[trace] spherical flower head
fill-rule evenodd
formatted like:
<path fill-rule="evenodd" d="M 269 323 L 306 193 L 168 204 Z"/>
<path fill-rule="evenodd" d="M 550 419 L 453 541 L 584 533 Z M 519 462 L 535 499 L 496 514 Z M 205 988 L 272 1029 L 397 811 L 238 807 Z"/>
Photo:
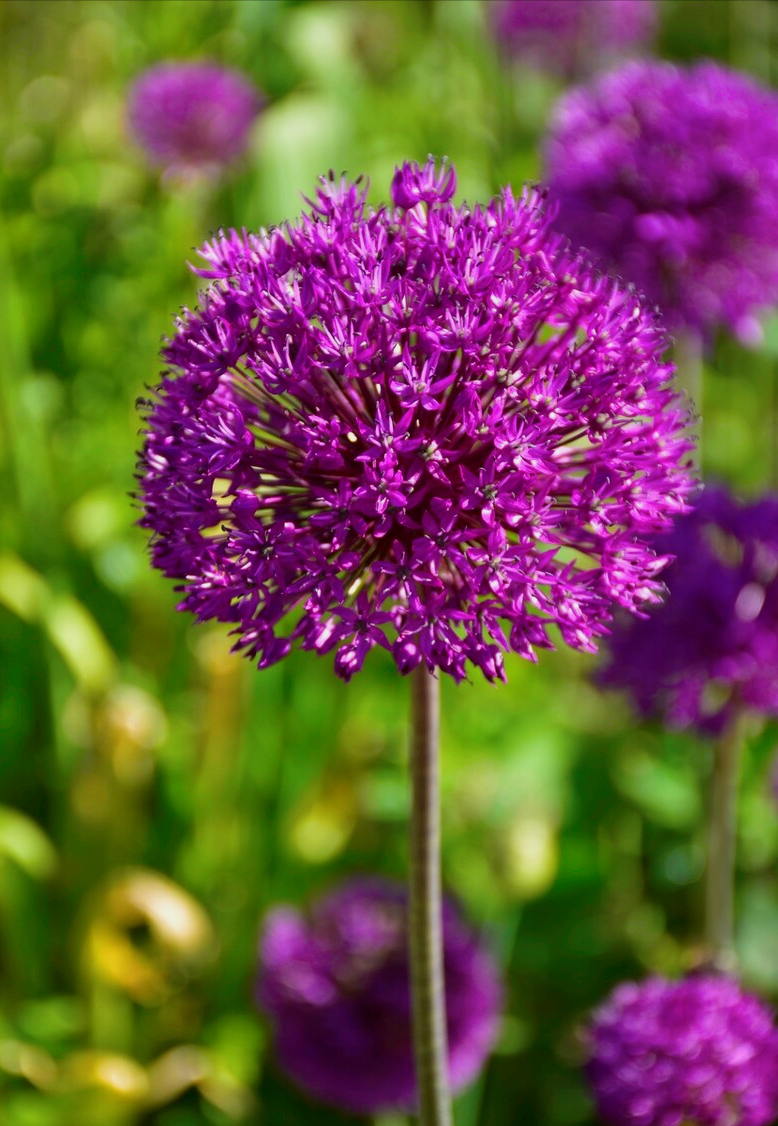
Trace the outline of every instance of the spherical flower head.
<path fill-rule="evenodd" d="M 248 78 L 239 72 L 212 64 L 168 62 L 152 67 L 140 75 L 131 88 L 128 100 L 128 118 L 131 130 L 151 162 L 174 174 L 184 174 L 208 172 L 228 164 L 243 154 L 247 145 L 250 128 L 261 107 L 262 100 L 258 91 Z"/>
<path fill-rule="evenodd" d="M 678 520 L 673 530 L 657 542 L 656 549 L 675 558 L 663 574 L 670 594 L 662 606 L 642 620 L 624 621 L 609 639 L 610 659 L 599 679 L 608 686 L 628 688 L 642 714 L 658 713 L 673 727 L 695 726 L 702 733 L 719 734 L 744 706 L 761 715 L 778 715 L 778 497 L 769 494 L 753 504 L 743 505 L 722 489 L 706 488 L 693 511 Z"/>
<path fill-rule="evenodd" d="M 601 1118 L 611 1126 L 764 1126 L 778 1114 L 778 1035 L 771 1012 L 759 999 L 742 991 L 737 982 L 725 976 L 700 973 L 675 982 L 659 978 L 619 985 L 593 1017 L 587 1074 Z"/>
<path fill-rule="evenodd" d="M 144 526 L 152 530 L 153 562 L 183 585 L 182 609 L 234 624 L 238 647 L 265 667 L 287 654 L 293 642 L 321 654 L 335 651 L 335 672 L 348 680 L 374 645 L 390 651 L 403 674 L 423 663 L 462 679 L 469 661 L 489 679 L 503 678 L 503 651 L 533 658 L 533 646 L 548 647 L 553 626 L 571 646 L 590 651 L 609 620 L 614 602 L 631 609 L 657 597 L 662 559 L 643 542 L 684 508 L 689 485 L 686 415 L 672 387 L 663 331 L 636 294 L 595 273 L 549 231 L 541 193 L 530 189 L 518 200 L 508 191 L 485 207 L 456 207 L 452 168 L 404 166 L 393 181 L 394 206 L 369 209 L 359 184 L 323 179 L 317 198 L 298 222 L 267 232 L 222 234 L 202 250 L 209 286 L 197 311 L 184 311 L 164 352 L 169 368 L 150 405 L 139 474 Z"/>
<path fill-rule="evenodd" d="M 656 6 L 653 0 L 490 0 L 489 13 L 496 40 L 505 52 L 540 68 L 547 68 L 567 76 L 587 73 L 607 62 L 638 50 L 650 42 L 656 25 Z"/>
<path fill-rule="evenodd" d="M 410 979 L 407 950 L 407 893 L 402 885 L 376 878 L 350 880 L 313 906 L 306 916 L 291 908 L 276 908 L 266 918 L 261 943 L 257 999 L 274 1026 L 276 1054 L 280 1068 L 313 1097 L 352 1112 L 368 1114 L 414 1107 L 416 1095 L 412 1049 Z M 475 1078 L 494 1043 L 500 1017 L 502 992 L 498 973 L 491 955 L 451 902 L 444 902 L 443 949 L 447 1017 L 449 1078 L 455 1092 Z"/>
<path fill-rule="evenodd" d="M 747 341 L 758 336 L 757 312 L 778 300 L 778 97 L 750 78 L 708 61 L 684 70 L 663 62 L 634 62 L 562 97 L 554 114 L 544 156 L 552 195 L 559 201 L 558 227 L 579 244 L 594 252 L 658 304 L 673 329 L 687 328 L 707 335 L 724 324 Z"/>

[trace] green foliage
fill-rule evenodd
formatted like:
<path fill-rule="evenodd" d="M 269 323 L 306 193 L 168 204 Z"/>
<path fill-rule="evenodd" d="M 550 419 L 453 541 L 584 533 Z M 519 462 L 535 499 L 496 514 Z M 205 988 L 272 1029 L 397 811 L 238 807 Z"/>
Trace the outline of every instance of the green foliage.
<path fill-rule="evenodd" d="M 335 680 L 328 662 L 300 653 L 261 675 L 231 654 L 223 630 L 194 626 L 175 613 L 172 586 L 151 571 L 129 499 L 139 423 L 133 403 L 158 371 L 158 344 L 178 306 L 194 302 L 191 249 L 219 226 L 265 226 L 295 214 L 318 174 L 331 167 L 370 174 L 376 199 L 385 196 L 395 161 L 445 152 L 457 165 L 461 196 L 472 200 L 539 174 L 538 141 L 557 86 L 551 79 L 499 63 L 478 0 L 7 0 L 0 9 L 3 177 L 0 183 L 0 480 L 0 676 L 0 1119 L 5 1126 L 218 1126 L 254 1122 L 327 1126 L 343 1117 L 308 1102 L 275 1074 L 268 1030 L 251 1003 L 256 937 L 263 911 L 278 900 L 306 901 L 349 872 L 404 874 L 406 861 L 405 684 L 379 653 L 349 687 Z M 593 1115 L 579 1073 L 581 1019 L 615 981 L 649 971 L 677 972 L 693 963 L 700 936 L 701 824 L 708 749 L 634 722 L 621 702 L 591 687 L 591 661 L 560 651 L 533 667 L 510 661 L 508 687 L 443 685 L 445 881 L 487 931 L 506 968 L 509 1000 L 502 1037 L 484 1078 L 458 1102 L 459 1126 L 587 1123 Z M 249 156 L 224 183 L 160 183 L 127 136 L 123 115 L 127 83 L 148 64 L 169 57 L 210 57 L 245 69 L 269 95 Z M 762 354 L 723 340 L 705 372 L 706 468 L 747 490 L 765 488 L 775 443 L 776 325 L 771 322 Z M 744 776 L 740 854 L 741 952 L 746 980 L 778 995 L 776 864 L 778 828 L 765 779 L 777 731 L 771 726 L 753 741 Z M 768 76 L 759 0 L 699 3 L 668 0 L 663 9 L 663 46 L 674 58 L 716 53 Z"/>

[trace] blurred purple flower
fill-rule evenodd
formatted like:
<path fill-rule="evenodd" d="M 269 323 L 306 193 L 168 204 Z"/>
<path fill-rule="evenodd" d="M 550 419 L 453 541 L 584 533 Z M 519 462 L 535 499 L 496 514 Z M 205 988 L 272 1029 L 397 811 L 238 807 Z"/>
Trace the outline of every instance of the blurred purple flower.
<path fill-rule="evenodd" d="M 167 62 L 150 68 L 135 80 L 128 97 L 128 119 L 132 132 L 152 163 L 162 166 L 170 173 L 208 172 L 230 163 L 245 151 L 250 128 L 261 107 L 262 97 L 248 78 L 239 72 L 208 63 Z"/>
<path fill-rule="evenodd" d="M 212 280 L 196 311 L 185 310 L 163 352 L 170 367 L 150 404 L 138 479 L 155 565 L 184 583 L 182 609 L 237 625 L 238 647 L 265 667 L 287 654 L 293 641 L 322 654 L 336 649 L 335 670 L 348 680 L 375 644 L 391 651 L 402 674 L 422 663 L 462 679 L 468 660 L 489 679 L 504 678 L 503 650 L 533 658 L 533 646 L 550 647 L 549 627 L 556 624 L 565 643 L 588 651 L 605 630 L 615 602 L 631 610 L 658 597 L 662 559 L 643 542 L 683 510 L 690 485 L 685 413 L 671 385 L 672 367 L 661 360 L 667 341 L 657 321 L 633 293 L 596 274 L 549 232 L 540 194 L 530 189 L 517 201 L 509 191 L 483 208 L 454 207 L 454 169 L 430 163 L 399 168 L 393 182 L 394 208 L 368 209 L 364 189 L 343 180 L 323 180 L 310 214 L 270 232 L 222 234 L 204 248 L 202 276 Z"/>
<path fill-rule="evenodd" d="M 642 713 L 660 712 L 672 727 L 695 725 L 700 731 L 719 734 L 736 710 L 744 706 L 764 715 L 778 715 L 778 497 L 770 495 L 750 505 L 741 505 L 722 489 L 707 488 L 692 512 L 678 520 L 673 531 L 657 540 L 656 549 L 675 558 L 664 573 L 670 597 L 647 618 L 625 620 L 609 639 L 610 661 L 599 677 L 603 684 L 629 689 Z"/>
<path fill-rule="evenodd" d="M 662 62 L 633 62 L 585 87 L 570 91 L 558 104 L 546 145 L 546 166 L 551 192 L 561 203 L 556 225 L 576 243 L 588 247 L 660 306 L 673 329 L 687 327 L 708 334 L 724 323 L 747 342 L 758 338 L 759 328 L 755 314 L 778 301 L 778 96 L 748 77 L 708 61 L 685 70 Z"/>
<path fill-rule="evenodd" d="M 273 1021 L 277 1057 L 281 1069 L 315 1098 L 358 1114 L 412 1108 L 416 1097 L 411 1038 L 411 1008 L 407 940 L 407 891 L 400 884 L 376 878 L 350 880 L 316 903 L 305 917 L 293 908 L 278 907 L 266 918 L 261 943 L 257 999 Z M 445 902 L 443 918 L 449 1073 L 453 1090 L 459 1090 L 475 1078 L 493 1045 L 499 1021 L 502 992 L 497 969 L 487 949 L 460 917 L 453 904 Z"/>
<path fill-rule="evenodd" d="M 489 14 L 495 37 L 503 51 L 541 68 L 547 67 L 568 76 L 586 74 L 606 63 L 643 47 L 651 40 L 655 29 L 657 15 L 654 0 L 489 0 Z"/>
<path fill-rule="evenodd" d="M 699 974 L 675 982 L 656 978 L 619 985 L 594 1015 L 591 1031 L 591 1054 L 586 1071 L 602 1120 L 613 1126 L 767 1126 L 778 1115 L 778 1035 L 771 1012 L 759 999 L 742 991 L 737 983 L 726 976 Z"/>

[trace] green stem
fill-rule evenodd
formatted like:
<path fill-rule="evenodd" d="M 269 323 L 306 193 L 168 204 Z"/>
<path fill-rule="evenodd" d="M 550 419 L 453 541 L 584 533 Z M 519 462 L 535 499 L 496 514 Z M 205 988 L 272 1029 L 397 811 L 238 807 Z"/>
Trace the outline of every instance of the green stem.
<path fill-rule="evenodd" d="M 768 465 L 769 469 L 768 482 L 769 487 L 774 490 L 778 487 L 778 361 L 771 358 L 769 362 L 770 409 L 769 446 L 769 458 Z"/>
<path fill-rule="evenodd" d="M 734 889 L 738 783 L 744 724 L 742 716 L 736 716 L 714 746 L 710 793 L 705 922 L 705 943 L 708 960 L 716 967 L 727 972 L 735 970 L 736 961 L 734 947 Z"/>
<path fill-rule="evenodd" d="M 451 1126 L 452 1120 L 447 1068 L 447 1047 L 442 947 L 442 911 L 440 857 L 439 745 L 439 682 L 422 664 L 413 674 L 411 680 L 411 761 L 412 801 L 410 851 L 410 919 L 409 934 L 414 1052 L 421 1126 Z"/>
<path fill-rule="evenodd" d="M 696 441 L 696 449 L 693 457 L 698 468 L 702 465 L 702 424 L 704 383 L 703 378 L 703 343 L 700 334 L 691 328 L 678 334 L 675 347 L 675 360 L 678 372 L 678 385 L 686 394 L 691 402 L 691 406 L 695 416 L 695 423 L 691 429 Z"/>

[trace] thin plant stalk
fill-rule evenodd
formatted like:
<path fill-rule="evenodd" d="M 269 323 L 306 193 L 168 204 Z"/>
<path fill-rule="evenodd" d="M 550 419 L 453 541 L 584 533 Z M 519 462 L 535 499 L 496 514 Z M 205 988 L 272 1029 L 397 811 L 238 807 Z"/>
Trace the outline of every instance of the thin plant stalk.
<path fill-rule="evenodd" d="M 678 375 L 678 385 L 686 394 L 690 400 L 696 417 L 696 424 L 693 428 L 693 436 L 697 442 L 694 455 L 696 466 L 700 469 L 702 462 L 702 431 L 701 420 L 703 412 L 704 383 L 703 376 L 703 342 L 700 333 L 691 328 L 677 334 L 675 349 L 675 359 Z"/>
<path fill-rule="evenodd" d="M 707 959 L 716 968 L 726 972 L 734 971 L 736 964 L 734 941 L 734 887 L 738 785 L 744 729 L 743 716 L 736 716 L 729 724 L 714 746 L 710 792 L 705 917 L 705 942 Z"/>
<path fill-rule="evenodd" d="M 773 490 L 778 489 L 778 361 L 772 358 L 769 361 L 770 413 L 769 442 L 770 440 L 768 465 L 769 469 L 768 485 Z"/>
<path fill-rule="evenodd" d="M 440 841 L 439 748 L 439 681 L 422 664 L 411 676 L 411 749 L 410 766 L 412 789 L 410 837 L 410 914 L 409 937 L 412 1002 L 413 1045 L 421 1126 L 452 1126 L 452 1117 L 447 1068 L 447 1043 L 443 965 Z"/>

